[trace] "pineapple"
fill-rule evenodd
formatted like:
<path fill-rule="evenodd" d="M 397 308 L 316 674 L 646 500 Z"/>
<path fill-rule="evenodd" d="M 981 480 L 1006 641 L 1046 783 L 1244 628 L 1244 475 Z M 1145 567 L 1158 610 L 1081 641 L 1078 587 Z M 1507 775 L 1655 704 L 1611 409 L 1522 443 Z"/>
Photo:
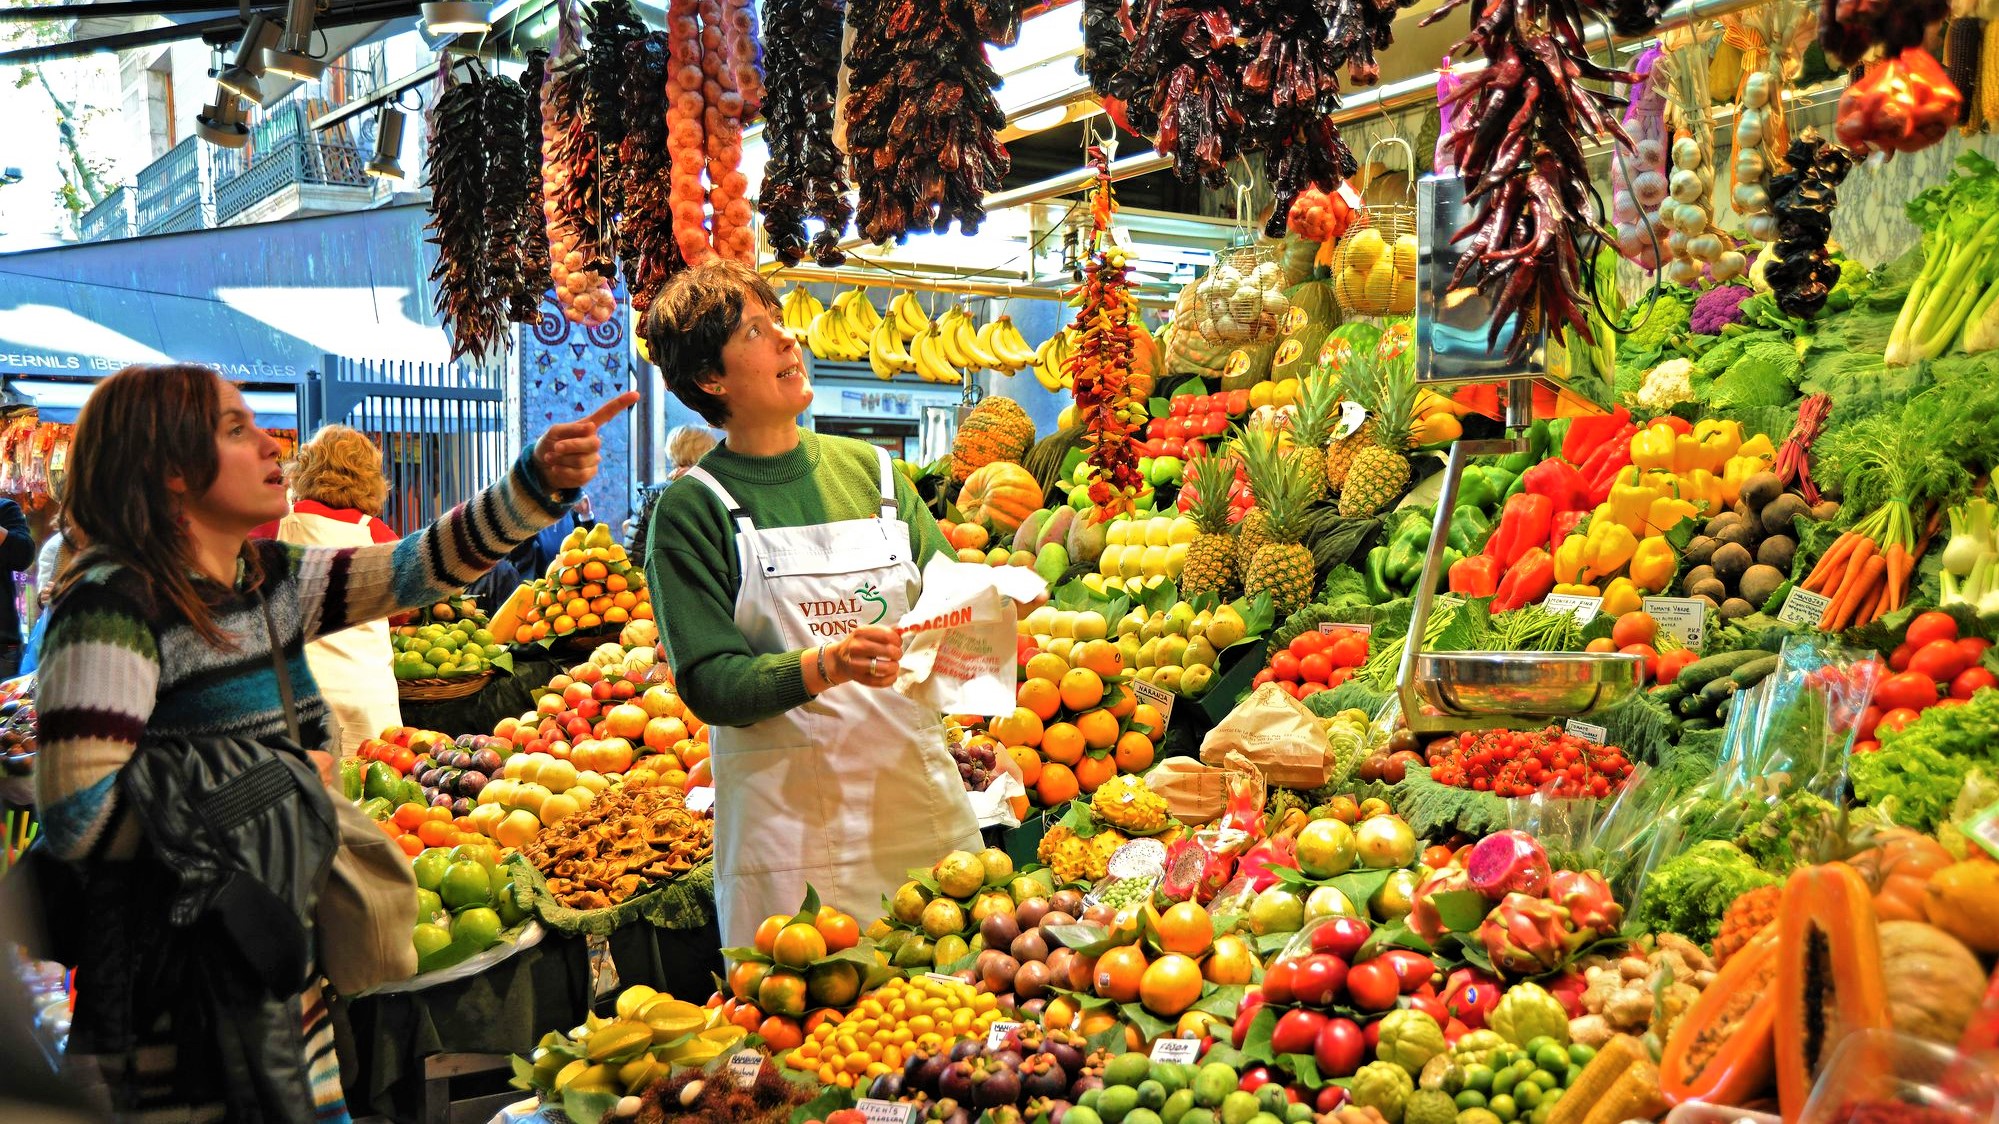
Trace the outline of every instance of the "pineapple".
<path fill-rule="evenodd" d="M 1367 406 L 1375 426 L 1371 441 L 1356 453 L 1345 477 L 1340 498 L 1340 513 L 1344 518 L 1376 515 L 1398 497 L 1409 484 L 1411 469 L 1406 454 L 1411 445 L 1413 414 L 1417 391 L 1409 352 L 1392 359 L 1381 359 L 1371 356 L 1353 365 L 1363 405 Z"/>
<path fill-rule="evenodd" d="M 1238 569 L 1235 556 L 1235 542 L 1229 523 L 1229 492 L 1234 480 L 1234 461 L 1218 453 L 1193 461 L 1191 476 L 1196 495 L 1189 512 L 1200 532 L 1189 546 L 1180 580 L 1180 590 L 1187 598 L 1203 592 L 1213 592 L 1227 600 L 1238 584 Z"/>
<path fill-rule="evenodd" d="M 1293 410 L 1290 427 L 1293 445 L 1300 454 L 1299 469 L 1305 476 L 1307 504 L 1316 503 L 1325 498 L 1327 490 L 1327 443 L 1338 416 L 1338 393 L 1333 379 L 1325 374 L 1315 372 L 1306 374 L 1301 383 L 1299 396 Z"/>
<path fill-rule="evenodd" d="M 1311 484 L 1301 474 L 1302 453 L 1293 451 L 1251 470 L 1251 482 L 1260 504 L 1265 506 L 1268 541 L 1259 547 L 1243 576 L 1244 593 L 1251 598 L 1268 591 L 1277 620 L 1285 619 L 1311 600 L 1317 568 L 1312 551 L 1301 543 L 1303 519 Z"/>
<path fill-rule="evenodd" d="M 1265 490 L 1258 480 L 1275 478 L 1278 455 L 1276 434 L 1266 427 L 1254 425 L 1243 430 L 1239 443 L 1239 449 L 1245 470 L 1248 475 L 1255 506 L 1245 513 L 1238 527 L 1236 539 L 1236 562 L 1238 576 L 1246 572 L 1258 549 L 1268 541 Z"/>

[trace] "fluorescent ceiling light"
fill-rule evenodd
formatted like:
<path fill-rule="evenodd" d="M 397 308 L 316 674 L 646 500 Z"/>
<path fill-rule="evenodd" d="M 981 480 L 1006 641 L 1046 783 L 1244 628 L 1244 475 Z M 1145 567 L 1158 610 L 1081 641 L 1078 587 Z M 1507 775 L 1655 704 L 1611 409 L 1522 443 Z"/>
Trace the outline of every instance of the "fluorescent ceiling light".
<path fill-rule="evenodd" d="M 426 33 L 433 36 L 487 32 L 492 24 L 492 5 L 471 0 L 440 0 L 421 4 L 422 19 Z"/>

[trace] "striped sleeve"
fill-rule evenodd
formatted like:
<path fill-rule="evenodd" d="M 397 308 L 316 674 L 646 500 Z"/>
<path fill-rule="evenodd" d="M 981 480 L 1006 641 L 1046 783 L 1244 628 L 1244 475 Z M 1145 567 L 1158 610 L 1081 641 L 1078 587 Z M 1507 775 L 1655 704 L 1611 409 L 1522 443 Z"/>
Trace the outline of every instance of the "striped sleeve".
<path fill-rule="evenodd" d="M 116 776 L 134 752 L 153 712 L 160 675 L 160 656 L 155 634 L 137 603 L 104 581 L 84 580 L 76 584 L 51 610 L 37 674 L 36 692 L 39 720 L 35 791 L 42 833 L 58 857 L 76 859 L 95 850 L 113 811 Z"/>
<path fill-rule="evenodd" d="M 477 580 L 518 545 L 561 517 L 578 496 L 578 491 L 552 492 L 543 484 L 528 449 L 505 477 L 465 504 L 458 505 L 427 528 L 393 542 L 363 547 L 336 548 L 284 547 L 297 582 L 307 640 L 437 601 Z"/>

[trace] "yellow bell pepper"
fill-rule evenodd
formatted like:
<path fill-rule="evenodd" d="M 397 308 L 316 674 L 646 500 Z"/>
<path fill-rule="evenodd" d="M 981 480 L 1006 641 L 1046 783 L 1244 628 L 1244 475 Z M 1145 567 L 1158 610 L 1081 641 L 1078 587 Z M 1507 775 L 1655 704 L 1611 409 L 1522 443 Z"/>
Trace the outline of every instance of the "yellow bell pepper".
<path fill-rule="evenodd" d="M 1740 423 L 1733 420 L 1705 419 L 1696 424 L 1692 435 L 1697 445 L 1697 460 L 1686 468 L 1700 468 L 1719 473 L 1728 459 L 1736 454 L 1743 443 Z"/>
<path fill-rule="evenodd" d="M 1649 594 L 1661 593 L 1668 587 L 1676 570 L 1677 560 L 1672 547 L 1663 536 L 1652 536 L 1639 542 L 1630 560 L 1629 569 L 1631 581 L 1640 589 Z"/>
<path fill-rule="evenodd" d="M 1762 458 L 1767 462 L 1774 461 L 1776 450 L 1768 434 L 1757 434 L 1745 441 L 1734 451 L 1733 456 Z"/>
<path fill-rule="evenodd" d="M 1697 517 L 1700 509 L 1692 502 L 1686 499 L 1672 496 L 1662 496 L 1653 501 L 1648 511 L 1647 520 L 1650 533 L 1654 535 L 1663 534 L 1683 519 Z"/>
<path fill-rule="evenodd" d="M 1608 521 L 1627 529 L 1635 535 L 1644 531 L 1647 517 L 1652 504 L 1662 496 L 1658 489 L 1636 485 L 1612 484 L 1606 503 L 1599 506 L 1592 520 L 1592 528 L 1608 514 Z"/>
<path fill-rule="evenodd" d="M 1680 475 L 1677 497 L 1704 508 L 1710 512 L 1718 512 L 1732 500 L 1726 499 L 1722 476 L 1703 468 L 1696 468 Z M 1665 527 L 1657 527 L 1662 532 Z"/>
<path fill-rule="evenodd" d="M 1727 462 L 1722 475 L 1722 494 L 1726 505 L 1731 505 L 1738 501 L 1742 484 L 1750 477 L 1770 469 L 1771 460 L 1762 455 L 1738 453 Z M 1758 440 L 1768 441 L 1759 435 Z"/>
<path fill-rule="evenodd" d="M 1574 583 L 1580 580 L 1586 539 L 1583 534 L 1569 534 L 1554 552 L 1554 575 L 1557 583 Z"/>
<path fill-rule="evenodd" d="M 1599 596 L 1601 592 L 1598 586 L 1591 584 L 1565 583 L 1556 585 L 1551 589 L 1551 594 L 1591 597 Z"/>
<path fill-rule="evenodd" d="M 1604 586 L 1602 594 L 1601 613 L 1612 617 L 1619 616 L 1642 608 L 1642 592 L 1632 579 L 1627 577 L 1616 577 Z"/>
<path fill-rule="evenodd" d="M 1638 544 L 1637 535 L 1629 528 L 1617 522 L 1599 522 L 1592 520 L 1583 550 L 1584 576 L 1589 579 L 1607 577 L 1620 571 L 1631 558 Z"/>
<path fill-rule="evenodd" d="M 1676 434 L 1672 428 L 1662 423 L 1655 423 L 1633 437 L 1631 447 L 1632 463 L 1639 468 L 1667 471 L 1672 471 Z"/>

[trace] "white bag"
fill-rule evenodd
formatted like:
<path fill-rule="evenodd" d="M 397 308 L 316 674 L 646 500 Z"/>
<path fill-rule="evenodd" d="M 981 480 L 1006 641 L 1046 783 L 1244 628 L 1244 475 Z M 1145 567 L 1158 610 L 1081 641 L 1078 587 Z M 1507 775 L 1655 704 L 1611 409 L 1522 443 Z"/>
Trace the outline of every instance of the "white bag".
<path fill-rule="evenodd" d="M 941 714 L 996 716 L 1010 714 L 1016 707 L 1018 618 L 1013 602 L 1031 602 L 1046 595 L 1047 583 L 1028 568 L 961 563 L 938 553 L 924 566 L 921 597 L 896 626 L 904 646 L 895 690 Z"/>

